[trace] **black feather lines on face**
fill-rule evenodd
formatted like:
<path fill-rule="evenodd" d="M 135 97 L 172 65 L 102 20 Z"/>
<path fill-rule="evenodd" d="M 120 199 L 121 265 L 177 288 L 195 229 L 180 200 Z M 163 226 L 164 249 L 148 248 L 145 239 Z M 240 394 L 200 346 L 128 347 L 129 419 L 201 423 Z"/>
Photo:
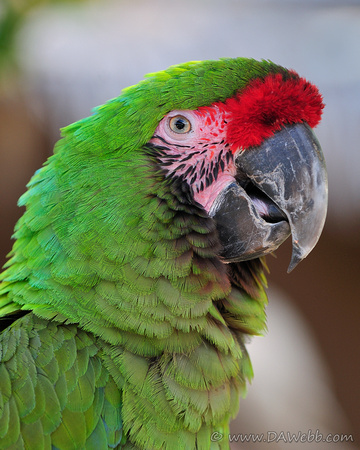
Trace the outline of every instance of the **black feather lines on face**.
<path fill-rule="evenodd" d="M 196 203 L 194 200 L 194 191 L 197 193 L 201 192 L 212 184 L 217 179 L 220 172 L 224 172 L 226 166 L 232 161 L 233 157 L 232 153 L 228 150 L 229 144 L 225 144 L 223 140 L 219 142 L 198 143 L 197 147 L 178 144 L 170 144 L 163 138 L 157 135 L 152 136 L 160 141 L 165 145 L 158 145 L 150 142 L 146 146 L 161 168 L 167 178 L 171 179 L 183 199 L 185 203 Z M 223 146 L 218 154 L 213 156 L 212 161 L 208 157 L 211 147 L 216 145 Z M 175 153 L 171 151 L 170 146 L 175 147 L 180 150 Z M 190 160 L 197 156 L 196 164 L 192 164 Z M 183 149 L 187 149 L 185 155 Z"/>
<path fill-rule="evenodd" d="M 205 147 L 212 145 L 223 145 L 223 147 L 217 155 L 210 162 L 204 157 L 201 164 L 199 177 L 200 183 L 197 187 L 197 192 L 201 192 L 215 181 L 216 181 L 220 172 L 224 172 L 225 168 L 230 162 L 233 158 L 231 153 L 228 151 L 229 144 L 225 144 L 224 145 L 224 141 L 219 142 L 215 142 L 207 144 L 201 144 Z M 207 148 L 201 152 L 201 154 L 210 152 Z"/>
<path fill-rule="evenodd" d="M 185 205 L 203 209 L 201 205 L 194 200 L 192 188 L 187 182 L 183 174 L 178 175 L 174 172 L 169 172 L 166 167 L 178 161 L 181 156 L 181 153 L 177 154 L 169 154 L 169 148 L 164 146 L 158 145 L 149 142 L 144 146 L 147 153 L 153 160 L 157 169 L 162 175 L 163 179 L 169 182 L 170 192 L 177 198 L 179 202 Z M 167 144 L 165 140 L 158 136 L 155 137 Z"/>

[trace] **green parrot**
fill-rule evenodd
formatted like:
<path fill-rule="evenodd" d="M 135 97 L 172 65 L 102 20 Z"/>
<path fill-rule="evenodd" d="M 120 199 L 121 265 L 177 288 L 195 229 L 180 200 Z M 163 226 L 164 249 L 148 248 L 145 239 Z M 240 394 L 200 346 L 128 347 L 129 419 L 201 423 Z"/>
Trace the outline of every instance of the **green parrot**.
<path fill-rule="evenodd" d="M 319 123 L 324 105 L 318 89 L 299 75 L 269 61 L 240 58 L 188 63 L 147 75 L 143 81 L 124 90 L 120 96 L 95 109 L 91 116 L 65 127 L 51 157 L 33 177 L 19 203 L 27 209 L 15 227 L 13 248 L 0 280 L 0 324 L 3 329 L 0 341 L 0 448 L 27 449 L 228 449 L 229 420 L 237 414 L 239 400 L 253 374 L 245 344 L 249 337 L 265 331 L 265 255 L 274 251 L 291 235 L 293 249 L 289 271 L 313 249 L 321 233 L 327 210 L 327 175 L 322 151 L 312 129 Z"/>

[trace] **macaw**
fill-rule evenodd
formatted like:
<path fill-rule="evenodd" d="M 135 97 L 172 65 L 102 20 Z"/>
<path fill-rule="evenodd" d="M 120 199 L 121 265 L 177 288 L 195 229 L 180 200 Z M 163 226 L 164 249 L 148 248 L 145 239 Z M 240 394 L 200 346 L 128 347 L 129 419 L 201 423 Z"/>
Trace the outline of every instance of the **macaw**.
<path fill-rule="evenodd" d="M 292 252 L 290 271 L 314 248 L 323 228 L 327 206 L 327 173 L 321 147 L 312 130 L 320 120 L 324 104 L 317 87 L 295 73 L 269 61 L 238 58 L 213 61 L 189 62 L 147 75 L 139 84 L 124 89 L 120 96 L 95 109 L 91 116 L 65 127 L 51 157 L 33 177 L 19 203 L 27 209 L 16 225 L 13 248 L 1 277 L 0 294 L 1 335 L 0 396 L 0 448 L 29 449 L 228 449 L 229 420 L 237 414 L 239 401 L 253 372 L 245 344 L 249 337 L 265 331 L 266 254 L 273 253 L 291 234 Z"/>

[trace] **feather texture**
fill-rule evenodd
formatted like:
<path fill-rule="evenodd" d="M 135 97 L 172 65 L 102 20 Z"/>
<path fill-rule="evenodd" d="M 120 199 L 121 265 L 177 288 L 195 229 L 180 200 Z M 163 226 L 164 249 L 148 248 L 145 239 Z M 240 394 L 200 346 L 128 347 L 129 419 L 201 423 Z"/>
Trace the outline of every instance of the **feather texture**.
<path fill-rule="evenodd" d="M 1 392 L 0 425 L 0 448 L 49 449 L 53 447 L 61 449 L 93 448 L 108 448 L 108 442 L 118 445 L 122 438 L 121 403 L 119 391 L 108 372 L 104 367 L 100 355 L 101 345 L 90 335 L 73 325 L 62 325 L 40 319 L 30 313 L 5 330 L 1 335 L 0 350 L 2 357 L 0 368 Z"/>

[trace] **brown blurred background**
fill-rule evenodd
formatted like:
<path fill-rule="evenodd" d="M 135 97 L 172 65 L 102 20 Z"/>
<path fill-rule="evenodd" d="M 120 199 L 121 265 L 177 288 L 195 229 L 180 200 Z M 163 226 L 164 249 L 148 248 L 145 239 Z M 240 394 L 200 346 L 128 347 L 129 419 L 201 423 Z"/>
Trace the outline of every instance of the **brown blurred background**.
<path fill-rule="evenodd" d="M 329 175 L 329 213 L 324 232 L 315 251 L 290 274 L 286 273 L 291 251 L 289 242 L 277 251 L 277 258 L 269 258 L 270 314 L 273 303 L 276 323 L 272 332 L 269 314 L 269 335 L 254 353 L 255 380 L 234 427 L 235 432 L 269 431 L 266 427 L 286 425 L 293 412 L 301 413 L 297 400 L 287 406 L 286 411 L 278 412 L 281 396 L 290 398 L 287 390 L 277 392 L 262 407 L 250 396 L 273 390 L 270 373 L 281 360 L 285 370 L 273 377 L 280 385 L 292 390 L 318 416 L 308 426 L 317 429 L 324 423 L 332 433 L 351 433 L 355 439 L 354 448 L 359 446 L 360 414 L 360 263 L 360 148 L 360 3 L 356 1 L 258 0 L 254 1 L 220 0 L 183 0 L 179 2 L 162 0 L 106 1 L 4 1 L 0 6 L 0 170 L 0 265 L 12 246 L 10 239 L 15 222 L 22 212 L 15 204 L 32 174 L 52 152 L 53 143 L 59 138 L 59 128 L 88 115 L 93 107 L 119 94 L 122 88 L 139 81 L 145 74 L 183 61 L 242 56 L 269 59 L 292 68 L 319 86 L 327 105 L 322 123 L 316 130 L 327 160 Z M 294 431 L 308 423 L 295 415 L 292 422 Z M 277 422 L 261 421 L 260 409 L 270 417 L 277 414 Z M 266 346 L 275 330 L 279 339 L 269 351 Z M 267 444 L 266 448 L 283 448 L 284 442 Z M 318 394 L 325 384 L 329 400 Z M 317 414 L 311 401 L 324 406 Z M 314 363 L 306 361 L 306 354 L 312 354 Z M 294 368 L 293 373 L 287 373 L 286 365 Z M 299 324 L 299 334 L 291 332 Z M 262 385 L 255 390 L 258 377 Z"/>

